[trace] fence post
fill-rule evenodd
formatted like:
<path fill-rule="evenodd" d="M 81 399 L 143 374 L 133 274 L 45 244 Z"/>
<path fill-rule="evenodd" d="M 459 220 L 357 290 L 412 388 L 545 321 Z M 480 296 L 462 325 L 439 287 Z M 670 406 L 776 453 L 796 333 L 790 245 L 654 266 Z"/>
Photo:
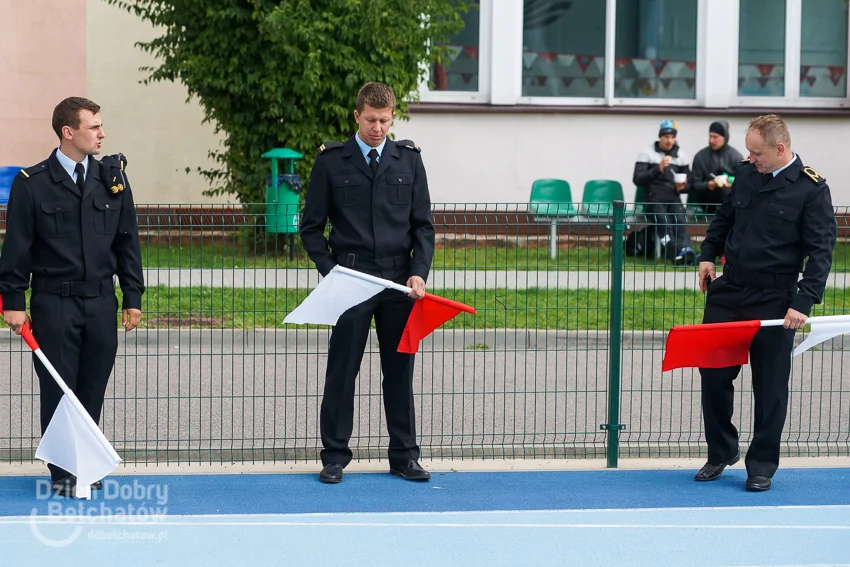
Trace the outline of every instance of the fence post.
<path fill-rule="evenodd" d="M 619 432 L 625 429 L 625 425 L 619 423 L 620 417 L 619 404 L 620 400 L 621 350 L 623 301 L 622 294 L 623 272 L 623 240 L 624 232 L 628 228 L 625 224 L 625 203 L 621 201 L 613 201 L 613 222 L 605 227 L 612 231 L 612 261 L 611 270 L 609 312 L 610 316 L 609 333 L 608 415 L 607 422 L 599 427 L 608 432 L 607 447 L 607 468 L 616 468 L 618 464 L 619 448 Z"/>

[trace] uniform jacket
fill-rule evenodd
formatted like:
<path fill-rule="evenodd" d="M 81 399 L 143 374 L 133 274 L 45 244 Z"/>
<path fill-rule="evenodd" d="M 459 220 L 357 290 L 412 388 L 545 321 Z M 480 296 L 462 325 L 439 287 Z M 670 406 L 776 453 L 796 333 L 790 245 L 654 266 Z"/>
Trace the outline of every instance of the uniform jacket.
<path fill-rule="evenodd" d="M 727 264 L 737 271 L 753 274 L 774 274 L 780 277 L 786 276 L 795 282 L 802 269 L 803 276 L 797 284 L 797 291 L 789 307 L 808 315 L 814 304 L 821 302 L 831 264 L 837 229 L 829 188 L 824 178 L 812 168 L 803 166 L 799 154 L 793 163 L 766 183 L 756 167 L 747 161 L 743 162 L 736 171 L 730 197 L 718 209 L 716 216 L 709 226 L 701 251 L 700 260 L 714 262 L 716 257 L 725 254 Z"/>
<path fill-rule="evenodd" d="M 375 175 L 370 170 L 354 137 L 345 142 L 327 142 L 321 146 L 312 171 L 301 226 L 301 236 L 304 248 L 323 276 L 339 263 L 345 264 L 345 258 L 354 253 L 358 260 L 380 262 L 401 259 L 409 266 L 409 276 L 415 275 L 427 280 L 434 252 L 434 229 L 431 216 L 431 205 L 426 174 L 419 150 L 410 140 L 397 142 L 387 139 Z M 329 237 L 325 237 L 324 232 L 328 219 L 331 225 Z"/>
<path fill-rule="evenodd" d="M 673 146 L 669 152 L 663 152 L 657 141 L 653 146 L 642 151 L 639 155 L 636 162 L 633 177 L 633 184 L 644 187 L 644 197 L 647 202 L 668 203 L 681 203 L 680 193 L 675 189 L 674 173 L 684 173 L 690 175 L 689 160 L 687 154 L 680 150 L 677 144 Z M 658 167 L 665 155 L 670 155 L 672 159 L 670 165 L 662 173 Z"/>
<path fill-rule="evenodd" d="M 93 282 L 106 280 L 118 275 L 123 294 L 123 308 L 140 309 L 144 288 L 137 220 L 131 189 L 123 173 L 125 159 L 107 155 L 101 163 L 90 156 L 83 194 L 58 161 L 55 150 L 48 159 L 19 173 L 13 180 L 8 204 L 6 235 L 0 256 L 0 291 L 5 309 L 22 311 L 26 309 L 25 293 L 30 284 L 30 277 L 62 282 Z"/>

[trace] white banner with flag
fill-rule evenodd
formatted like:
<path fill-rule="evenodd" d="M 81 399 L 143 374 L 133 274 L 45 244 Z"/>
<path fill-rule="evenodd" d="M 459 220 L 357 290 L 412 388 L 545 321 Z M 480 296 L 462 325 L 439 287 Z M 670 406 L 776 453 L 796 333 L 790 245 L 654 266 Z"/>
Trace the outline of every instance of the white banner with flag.
<path fill-rule="evenodd" d="M 73 393 L 68 392 L 62 398 L 40 442 L 35 457 L 73 473 L 76 477 L 75 497 L 88 499 L 91 497 L 91 484 L 104 478 L 115 470 L 120 462 L 120 458 Z"/>
<path fill-rule="evenodd" d="M 89 499 L 91 496 L 91 483 L 102 479 L 115 470 L 121 460 L 116 452 L 103 433 L 44 354 L 33 335 L 30 324 L 26 323 L 21 332 L 21 336 L 51 375 L 64 394 L 40 442 L 36 452 L 36 458 L 65 469 L 76 477 L 75 497 Z M 4 312 L 0 296 L 0 316 Z"/>
<path fill-rule="evenodd" d="M 837 321 L 817 322 L 813 320 L 811 324 L 811 330 L 804 340 L 794 349 L 793 356 L 797 356 L 811 348 L 826 341 L 849 332 L 850 332 L 850 320 L 844 321 Z"/>
<path fill-rule="evenodd" d="M 284 323 L 307 324 L 335 325 L 342 314 L 349 309 L 364 302 L 389 287 L 397 286 L 390 281 L 360 273 L 337 265 L 322 280 L 314 290 L 284 319 Z"/>

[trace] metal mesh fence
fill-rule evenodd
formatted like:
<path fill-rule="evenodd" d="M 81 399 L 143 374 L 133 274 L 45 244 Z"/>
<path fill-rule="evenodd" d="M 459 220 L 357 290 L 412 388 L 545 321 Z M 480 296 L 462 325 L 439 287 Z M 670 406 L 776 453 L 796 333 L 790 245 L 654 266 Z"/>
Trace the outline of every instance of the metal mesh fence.
<path fill-rule="evenodd" d="M 619 403 L 619 457 L 695 457 L 704 455 L 698 372 L 691 369 L 660 373 L 665 336 L 671 325 L 700 322 L 704 299 L 697 286 L 696 268 L 667 255 L 642 204 L 626 206 L 626 229 L 615 230 L 611 206 L 585 207 L 572 213 L 520 204 L 435 204 L 437 246 L 428 291 L 475 306 L 478 315 L 459 315 L 421 343 L 415 378 L 418 437 L 425 458 L 603 458 L 608 450 L 609 396 L 612 386 L 610 349 L 617 349 L 621 366 L 612 392 Z M 147 290 L 143 300 L 143 326 L 120 337 L 118 354 L 100 425 L 125 461 L 193 463 L 314 460 L 319 450 L 318 413 L 323 389 L 329 328 L 284 326 L 282 320 L 320 280 L 294 233 L 267 233 L 266 207 L 262 205 L 139 206 L 139 216 Z M 794 360 L 784 454 L 798 456 L 850 454 L 850 380 L 843 338 L 839 337 Z M 10 332 L 0 335 L 0 359 L 7 370 L 0 380 L 0 459 L 7 462 L 31 461 L 40 438 L 38 388 L 28 348 Z M 377 339 L 370 337 L 357 383 L 352 449 L 358 459 L 385 459 L 388 440 L 384 421 Z M 838 208 L 839 240 L 825 299 L 813 314 L 846 314 L 848 210 Z M 749 372 L 747 367 L 737 381 L 736 418 L 744 449 L 751 435 L 752 407 Z M 696 210 L 675 221 L 696 250 L 711 216 Z M 611 332 L 612 282 L 622 282 L 621 332 Z M 613 264 L 615 244 L 624 254 L 621 268 Z M 291 230 L 282 222 L 275 230 Z"/>

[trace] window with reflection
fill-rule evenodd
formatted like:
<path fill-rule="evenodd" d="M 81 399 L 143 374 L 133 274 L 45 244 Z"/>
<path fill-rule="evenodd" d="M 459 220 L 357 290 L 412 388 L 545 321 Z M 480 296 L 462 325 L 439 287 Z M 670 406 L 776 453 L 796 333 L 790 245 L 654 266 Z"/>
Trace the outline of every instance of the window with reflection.
<path fill-rule="evenodd" d="M 617 2 L 616 19 L 614 94 L 620 98 L 696 99 L 697 13 L 698 0 L 630 0 Z"/>
<path fill-rule="evenodd" d="M 440 65 L 436 64 L 432 65 L 430 78 L 433 83 L 431 90 L 436 91 L 478 92 L 479 88 L 479 75 L 480 71 L 479 56 L 480 28 L 480 16 L 478 8 L 472 8 L 461 15 L 465 26 L 460 32 L 449 39 L 448 46 L 448 62 Z"/>
<path fill-rule="evenodd" d="M 800 97 L 818 97 L 843 98 L 847 96 L 848 5 L 847 0 L 802 0 L 801 47 Z"/>
<path fill-rule="evenodd" d="M 785 96 L 785 90 L 786 0 L 739 0 L 738 96 Z"/>
<path fill-rule="evenodd" d="M 545 97 L 604 97 L 604 69 L 606 0 L 524 0 L 522 75 L 522 95 Z"/>

